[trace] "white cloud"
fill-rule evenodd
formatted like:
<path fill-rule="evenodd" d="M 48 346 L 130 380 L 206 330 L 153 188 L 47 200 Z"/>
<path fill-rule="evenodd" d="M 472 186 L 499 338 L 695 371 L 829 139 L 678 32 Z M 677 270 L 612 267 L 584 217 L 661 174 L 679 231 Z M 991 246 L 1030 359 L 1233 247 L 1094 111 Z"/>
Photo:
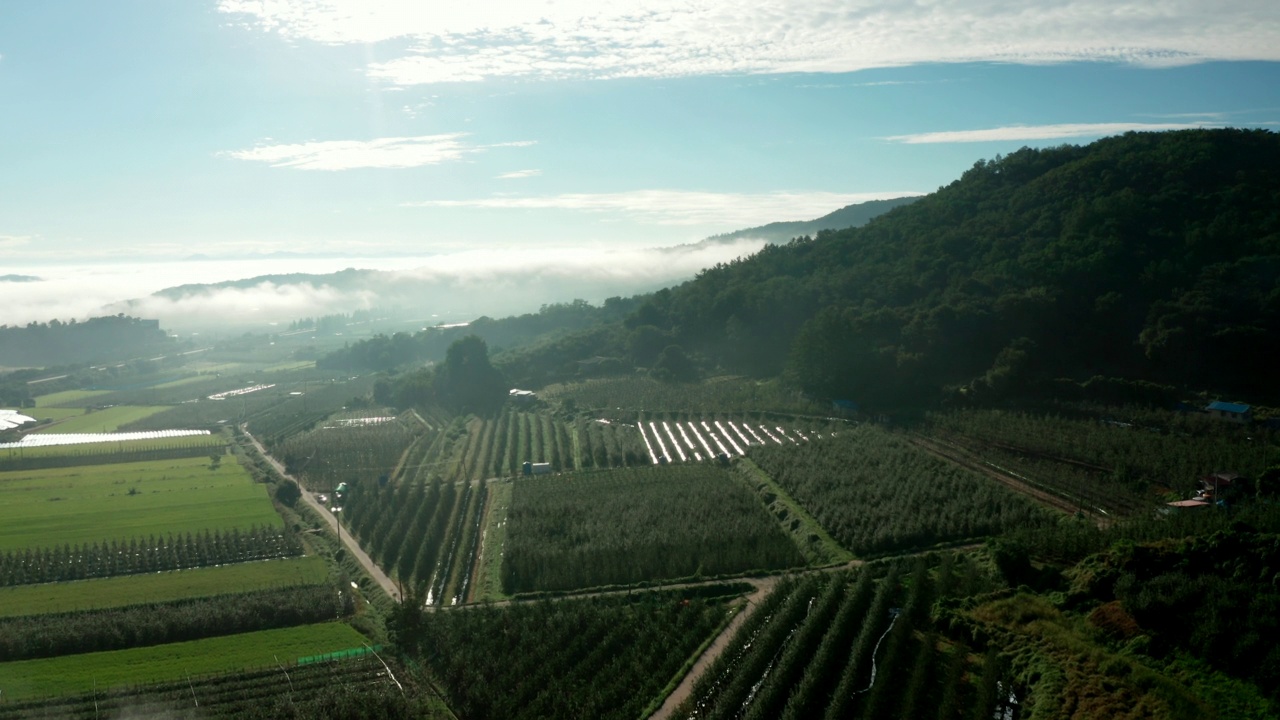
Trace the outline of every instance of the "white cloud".
<path fill-rule="evenodd" d="M 1132 131 L 1164 131 L 1211 127 L 1221 127 L 1222 123 L 1104 123 L 1056 124 L 1032 126 L 1018 125 L 976 130 L 943 131 L 891 136 L 882 139 L 908 144 L 961 143 L 1005 141 L 1042 140 L 1107 136 Z"/>
<path fill-rule="evenodd" d="M 409 203 L 413 207 L 427 207 L 526 210 L 547 209 L 623 214 L 640 221 L 664 225 L 712 225 L 741 227 L 783 220 L 809 220 L 853 203 L 919 194 L 914 192 L 850 193 L 818 192 L 785 192 L 742 194 L 653 189 L 613 193 L 573 193 L 550 196 L 518 197 L 504 196 L 463 200 L 438 200 Z"/>
<path fill-rule="evenodd" d="M 249 150 L 231 151 L 224 154 L 237 159 L 264 162 L 274 167 L 289 167 L 310 170 L 324 170 L 331 171 L 361 168 L 409 168 L 460 160 L 468 155 L 499 147 L 520 147 L 532 145 L 532 140 L 484 145 L 474 145 L 463 142 L 466 133 L 445 134 L 413 137 L 389 137 L 363 141 L 354 140 L 316 141 L 294 144 L 275 144 L 261 145 Z"/>
<path fill-rule="evenodd" d="M 526 169 L 524 170 L 514 171 L 501 174 L 497 176 L 497 179 L 520 179 L 538 176 L 541 175 L 541 170 L 537 169 Z"/>
<path fill-rule="evenodd" d="M 24 246 L 30 243 L 32 236 L 0 235 L 0 249 L 10 249 Z"/>
<path fill-rule="evenodd" d="M 398 57 L 368 65 L 370 75 L 398 85 L 479 80 L 497 77 L 564 78 L 663 77 L 730 73 L 837 72 L 929 62 L 987 61 L 1029 63 L 1102 60 L 1161 67 L 1212 60 L 1280 60 L 1280 3 L 1266 0 L 1048 0 L 1029 4 L 1018 0 L 589 0 L 536 3 L 520 0 L 480 0 L 468 3 L 424 3 L 413 0 L 221 0 L 219 8 L 264 31 L 329 44 L 376 43 L 396 38 L 409 48 Z"/>

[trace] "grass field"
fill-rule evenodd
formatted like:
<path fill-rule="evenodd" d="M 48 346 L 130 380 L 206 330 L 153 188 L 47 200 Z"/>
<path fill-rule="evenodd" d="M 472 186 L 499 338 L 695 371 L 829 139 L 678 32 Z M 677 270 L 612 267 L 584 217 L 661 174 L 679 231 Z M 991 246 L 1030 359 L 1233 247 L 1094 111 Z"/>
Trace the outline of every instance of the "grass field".
<path fill-rule="evenodd" d="M 8 472 L 0 473 L 0 550 L 95 542 L 158 534 L 283 525 L 269 500 L 265 486 L 255 484 L 245 469 L 229 458 L 213 470 L 207 457 Z"/>
<path fill-rule="evenodd" d="M 366 638 L 345 623 L 325 623 L 118 651 L 85 654 L 0 664 L 0 690 L 8 700 L 92 692 L 120 686 L 167 681 L 291 663 L 300 657 L 358 647 L 367 642 Z"/>
<path fill-rule="evenodd" d="M 64 403 L 68 403 L 108 394 L 109 391 L 97 390 L 68 390 L 39 396 L 35 397 L 36 407 L 56 407 Z"/>
<path fill-rule="evenodd" d="M 510 506 L 513 484 L 509 481 L 496 481 L 488 484 L 489 500 L 488 514 L 484 520 L 482 556 L 478 561 L 474 599 L 479 602 L 503 600 L 509 597 L 502 592 L 502 560 L 506 539 L 507 520 Z"/>
<path fill-rule="evenodd" d="M 137 421 L 154 414 L 167 410 L 168 406 L 118 406 L 87 413 L 79 414 L 42 429 L 38 432 L 57 433 L 87 433 L 114 432 L 121 425 Z"/>
<path fill-rule="evenodd" d="M 0 617 L 80 611 L 135 605 L 141 602 L 162 602 L 223 594 L 294 586 L 323 584 L 329 577 L 324 559 L 313 557 L 281 559 L 140 575 L 0 588 Z"/>

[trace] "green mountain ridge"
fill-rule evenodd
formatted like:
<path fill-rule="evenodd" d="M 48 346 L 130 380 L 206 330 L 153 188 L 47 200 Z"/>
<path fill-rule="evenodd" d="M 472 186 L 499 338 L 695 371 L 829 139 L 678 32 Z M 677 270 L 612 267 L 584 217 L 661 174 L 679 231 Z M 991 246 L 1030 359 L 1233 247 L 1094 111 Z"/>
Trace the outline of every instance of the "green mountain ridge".
<path fill-rule="evenodd" d="M 1280 376 L 1272 368 L 1280 348 L 1280 136 L 1268 131 L 1196 130 L 1164 133 L 1130 133 L 1086 145 L 1026 150 L 976 164 L 951 185 L 856 229 L 824 232 L 708 269 L 690 282 L 653 294 L 624 322 L 499 358 L 512 379 L 531 386 L 572 377 L 574 361 L 597 356 L 625 357 L 638 367 L 649 364 L 637 349 L 674 344 L 695 357 L 706 372 L 734 372 L 764 377 L 781 375 L 814 396 L 851 399 L 876 407 L 936 401 L 950 393 L 1000 396 L 1024 392 L 1037 382 L 1060 377 L 1084 380 L 1097 375 L 1266 398 L 1280 394 Z"/>

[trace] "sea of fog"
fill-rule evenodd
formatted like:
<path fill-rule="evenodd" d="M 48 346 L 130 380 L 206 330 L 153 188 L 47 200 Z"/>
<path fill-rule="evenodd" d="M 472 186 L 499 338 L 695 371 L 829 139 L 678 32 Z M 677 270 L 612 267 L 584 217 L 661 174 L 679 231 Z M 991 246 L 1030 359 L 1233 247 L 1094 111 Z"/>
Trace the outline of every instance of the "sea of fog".
<path fill-rule="evenodd" d="M 68 320 L 118 313 L 159 319 L 168 330 L 218 326 L 251 328 L 333 313 L 391 307 L 421 309 L 423 316 L 447 321 L 533 312 L 544 304 L 582 299 L 597 303 L 611 296 L 628 296 L 684 282 L 704 268 L 750 254 L 762 247 L 762 240 L 745 240 L 722 244 L 703 244 L 660 249 L 590 247 L 477 249 L 420 257 L 317 258 L 312 257 L 166 261 L 158 262 L 7 264 L 0 268 L 0 325 L 23 325 L 33 321 Z M 206 284 L 293 273 L 328 274 L 349 268 L 383 271 L 388 274 L 360 282 L 261 282 L 242 287 L 211 289 L 176 298 L 153 295 L 158 291 L 183 285 Z"/>

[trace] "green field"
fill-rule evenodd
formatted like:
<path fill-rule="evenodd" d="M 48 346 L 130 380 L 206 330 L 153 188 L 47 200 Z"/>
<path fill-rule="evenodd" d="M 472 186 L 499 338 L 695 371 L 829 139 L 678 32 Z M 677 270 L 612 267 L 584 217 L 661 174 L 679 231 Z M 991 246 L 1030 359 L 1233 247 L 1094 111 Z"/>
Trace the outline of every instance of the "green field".
<path fill-rule="evenodd" d="M 322 558 L 308 557 L 270 560 L 158 573 L 0 588 L 0 618 L 38 613 L 58 613 L 128 606 L 143 602 L 154 603 L 239 592 L 305 585 L 321 585 L 328 579 L 328 569 Z"/>
<path fill-rule="evenodd" d="M 207 457 L 8 472 L 0 473 L 0 550 L 84 543 L 168 533 L 195 533 L 207 530 L 283 525 L 268 498 L 266 487 L 253 482 L 246 470 L 229 458 L 213 470 Z"/>
<path fill-rule="evenodd" d="M 160 389 L 178 387 L 198 382 L 212 380 L 216 378 L 212 375 L 192 375 L 157 384 L 151 387 L 155 389 Z"/>
<path fill-rule="evenodd" d="M 287 371 L 311 368 L 315 366 L 315 362 L 310 359 L 305 361 L 289 361 L 273 364 L 262 368 L 262 372 L 274 372 Z"/>
<path fill-rule="evenodd" d="M 66 419 L 39 431 L 49 433 L 96 433 L 115 432 L 119 426 L 134 422 L 168 409 L 168 406 L 118 406 L 87 413 L 82 413 Z"/>
<path fill-rule="evenodd" d="M 118 651 L 85 654 L 0 664 L 0 689 L 7 700 L 92 692 L 120 686 L 167 681 L 291 663 L 301 657 L 363 646 L 367 639 L 345 623 L 325 623 Z"/>
<path fill-rule="evenodd" d="M 35 402 L 37 407 L 56 407 L 64 403 L 68 403 L 108 394 L 109 391 L 101 390 L 67 390 L 35 397 Z"/>

